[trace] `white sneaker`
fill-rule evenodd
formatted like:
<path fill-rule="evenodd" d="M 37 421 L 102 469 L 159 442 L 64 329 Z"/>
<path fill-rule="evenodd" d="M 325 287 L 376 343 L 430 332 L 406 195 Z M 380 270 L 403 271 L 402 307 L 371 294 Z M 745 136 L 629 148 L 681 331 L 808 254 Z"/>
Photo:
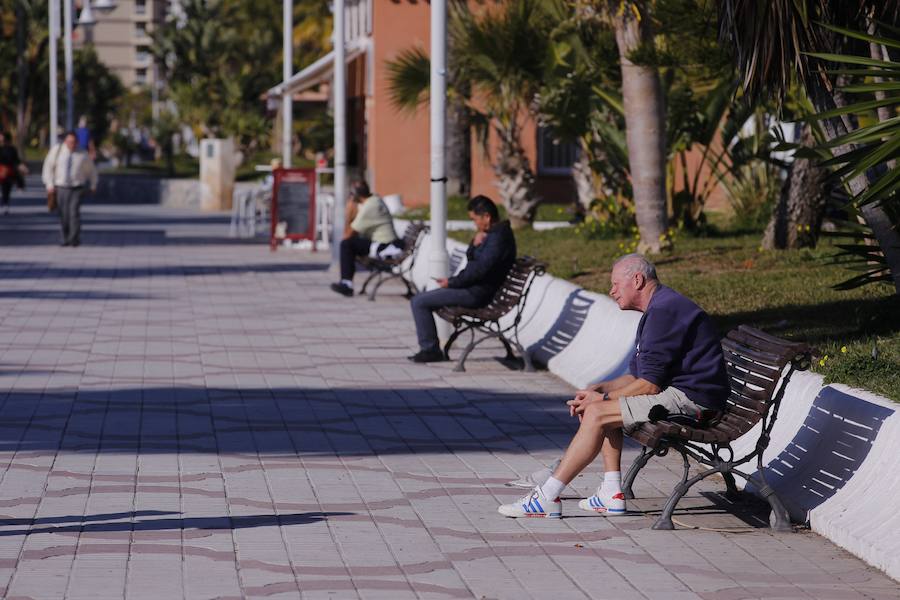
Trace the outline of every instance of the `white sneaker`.
<path fill-rule="evenodd" d="M 604 516 L 620 516 L 626 514 L 626 500 L 623 492 L 618 492 L 612 495 L 602 493 L 602 488 L 598 488 L 596 493 L 590 497 L 579 501 L 579 508 L 588 511 L 601 514 Z"/>
<path fill-rule="evenodd" d="M 561 460 L 559 458 L 549 466 L 538 470 L 517 480 L 511 481 L 504 484 L 508 487 L 517 487 L 527 489 L 532 489 L 536 486 L 540 486 L 544 484 L 559 466 Z"/>
<path fill-rule="evenodd" d="M 517 501 L 513 503 L 501 505 L 497 511 L 504 516 L 516 518 L 523 517 L 546 518 L 561 518 L 561 502 L 559 498 L 551 500 L 547 499 L 541 492 L 540 488 L 536 487 L 532 492 Z"/>

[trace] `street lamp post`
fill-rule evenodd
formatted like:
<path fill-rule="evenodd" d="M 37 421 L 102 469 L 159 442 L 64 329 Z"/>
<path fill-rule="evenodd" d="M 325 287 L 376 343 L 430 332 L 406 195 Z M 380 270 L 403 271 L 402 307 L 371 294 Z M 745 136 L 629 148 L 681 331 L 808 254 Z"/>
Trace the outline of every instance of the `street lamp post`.
<path fill-rule="evenodd" d="M 284 90 L 282 98 L 282 164 L 284 168 L 291 168 L 292 146 L 292 121 L 293 114 L 292 95 L 288 83 L 293 74 L 292 69 L 293 61 L 292 54 L 293 0 L 283 0 L 283 82 Z"/>
<path fill-rule="evenodd" d="M 57 39 L 59 34 L 58 30 L 59 26 L 59 5 L 58 0 L 51 0 L 48 2 L 49 32 L 49 79 L 50 113 L 49 136 L 49 144 L 51 148 L 57 143 L 58 133 L 58 90 Z"/>
<path fill-rule="evenodd" d="M 432 278 L 443 279 L 449 275 L 449 256 L 447 250 L 447 220 L 445 138 L 446 122 L 446 22 L 447 4 L 446 0 L 431 0 L 430 33 L 431 55 L 430 70 L 430 177 L 431 249 L 429 259 L 429 273 Z M 445 339 L 449 336 L 449 323 L 436 318 L 440 338 Z"/>
<path fill-rule="evenodd" d="M 333 75 L 334 79 L 333 97 L 334 101 L 334 206 L 332 258 L 332 265 L 338 265 L 340 254 L 340 245 L 345 226 L 346 178 L 346 74 L 345 49 L 345 23 L 344 0 L 335 0 L 334 5 L 333 37 L 334 53 Z"/>
<path fill-rule="evenodd" d="M 66 95 L 66 130 L 71 131 L 74 127 L 74 115 L 75 111 L 73 81 L 74 74 L 72 36 L 74 27 L 73 20 L 73 0 L 62 0 L 64 4 L 63 14 L 64 20 L 64 60 Z M 50 89 L 51 113 L 50 136 L 51 145 L 56 143 L 57 127 L 58 98 L 56 89 L 57 75 L 56 53 L 59 15 L 58 0 L 50 0 L 50 6 L 49 10 L 51 23 L 50 30 Z M 96 24 L 90 1 L 84 0 L 83 6 L 77 24 L 85 28 L 91 27 Z M 116 7 L 116 2 L 112 0 L 98 0 L 94 6 L 99 12 L 108 13 Z"/>

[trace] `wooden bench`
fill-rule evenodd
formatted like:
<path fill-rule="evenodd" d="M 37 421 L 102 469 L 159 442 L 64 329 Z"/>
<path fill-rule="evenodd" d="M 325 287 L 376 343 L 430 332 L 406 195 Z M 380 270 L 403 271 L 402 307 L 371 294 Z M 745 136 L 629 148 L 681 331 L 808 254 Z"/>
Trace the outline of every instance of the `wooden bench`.
<path fill-rule="evenodd" d="M 382 284 L 391 279 L 400 279 L 405 285 L 407 290 L 405 297 L 410 298 L 417 293 L 416 287 L 412 281 L 410 276 L 423 234 L 428 231 L 428 227 L 422 222 L 412 222 L 407 227 L 403 237 L 404 248 L 402 252 L 391 258 L 383 259 L 364 256 L 357 257 L 357 262 L 371 271 L 369 275 L 365 281 L 359 294 L 364 295 L 370 283 L 375 283 L 369 294 L 369 300 L 374 301 L 378 290 Z"/>
<path fill-rule="evenodd" d="M 518 328 L 529 290 L 535 278 L 545 273 L 547 265 L 532 257 L 525 256 L 517 259 L 489 304 L 479 308 L 443 307 L 434 312 L 441 318 L 451 323 L 454 329 L 444 348 L 445 359 L 449 360 L 450 348 L 459 336 L 466 332 L 470 332 L 471 340 L 460 356 L 453 371 L 463 372 L 465 360 L 474 348 L 487 339 L 496 338 L 502 342 L 507 352 L 506 359 L 513 361 L 516 357 L 512 348 L 514 346 L 524 362 L 524 369 L 529 372 L 535 371 L 532 360 L 519 341 L 518 336 Z M 500 319 L 510 312 L 514 312 L 512 321 L 505 326 L 501 325 Z M 476 333 L 481 334 L 476 340 Z"/>
<path fill-rule="evenodd" d="M 680 453 L 683 460 L 683 476 L 672 492 L 652 529 L 673 530 L 672 514 L 678 502 L 694 484 L 718 472 L 724 478 L 729 496 L 735 497 L 737 493 L 734 475 L 750 481 L 751 476 L 737 468 L 756 458 L 757 474 L 752 475 L 754 484 L 771 507 L 774 519 L 770 524 L 775 531 L 791 531 L 788 512 L 775 492 L 766 482 L 762 455 L 769 441 L 787 383 L 794 371 L 808 369 L 811 358 L 811 349 L 807 344 L 787 341 L 746 326 L 741 326 L 728 333 L 722 343 L 731 390 L 725 411 L 709 416 L 709 421 L 694 421 L 678 416 L 666 416 L 661 420 L 641 424 L 630 436 L 644 447 L 628 471 L 622 485 L 626 498 L 633 498 L 632 485 L 638 473 L 653 456 L 664 456 L 671 448 Z M 744 455 L 736 457 L 731 443 L 758 425 L 759 429 L 753 449 Z M 706 468 L 689 479 L 689 456 Z"/>

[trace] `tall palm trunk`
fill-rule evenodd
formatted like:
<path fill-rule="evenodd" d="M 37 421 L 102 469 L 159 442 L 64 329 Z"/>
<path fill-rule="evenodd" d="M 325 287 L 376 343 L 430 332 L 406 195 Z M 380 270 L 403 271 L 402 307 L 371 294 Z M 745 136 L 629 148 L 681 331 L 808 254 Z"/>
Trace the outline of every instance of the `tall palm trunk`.
<path fill-rule="evenodd" d="M 655 68 L 634 64 L 629 58 L 630 54 L 651 37 L 648 18 L 638 19 L 631 11 L 625 10 L 614 18 L 615 32 L 620 57 L 626 136 L 637 223 L 641 239 L 638 251 L 648 253 L 657 253 L 671 244 L 665 238 L 667 227 L 667 212 L 665 182 L 665 109 L 662 89 L 658 73 Z M 643 4 L 638 1 L 639 12 L 646 15 Z"/>
<path fill-rule="evenodd" d="M 512 228 L 517 229 L 531 227 L 539 200 L 534 191 L 535 177 L 524 150 L 519 142 L 518 128 L 514 125 L 505 129 L 496 128 L 500 141 L 494 169 L 501 199 L 507 210 Z"/>
<path fill-rule="evenodd" d="M 448 178 L 447 187 L 448 194 L 455 195 L 468 196 L 471 189 L 471 127 L 469 111 L 463 98 L 451 98 L 448 104 L 447 137 L 447 174 Z"/>
<path fill-rule="evenodd" d="M 804 247 L 815 247 L 817 242 L 827 199 L 826 181 L 829 173 L 808 158 L 796 158 L 792 165 L 790 174 L 764 234 L 762 246 L 767 249 L 794 249 Z M 811 147 L 816 144 L 809 125 L 804 125 L 801 134 L 800 144 L 805 147 Z"/>

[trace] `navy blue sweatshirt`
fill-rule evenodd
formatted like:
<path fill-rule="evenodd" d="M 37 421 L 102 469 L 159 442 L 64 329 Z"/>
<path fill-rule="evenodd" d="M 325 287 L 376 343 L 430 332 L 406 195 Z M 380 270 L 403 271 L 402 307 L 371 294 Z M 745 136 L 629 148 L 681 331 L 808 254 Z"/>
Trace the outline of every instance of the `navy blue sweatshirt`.
<path fill-rule="evenodd" d="M 516 242 L 508 220 L 492 225 L 481 245 L 470 244 L 467 250 L 467 264 L 459 274 L 449 278 L 448 288 L 465 288 L 471 291 L 481 304 L 488 304 L 505 279 L 516 258 Z"/>
<path fill-rule="evenodd" d="M 660 285 L 652 295 L 649 305 L 638 326 L 636 338 L 636 350 L 629 366 L 630 373 L 634 376 L 648 381 L 661 388 L 672 386 L 685 393 L 690 400 L 705 407 L 718 410 L 724 409 L 729 387 L 720 339 L 708 315 L 691 300 L 667 287 Z"/>

